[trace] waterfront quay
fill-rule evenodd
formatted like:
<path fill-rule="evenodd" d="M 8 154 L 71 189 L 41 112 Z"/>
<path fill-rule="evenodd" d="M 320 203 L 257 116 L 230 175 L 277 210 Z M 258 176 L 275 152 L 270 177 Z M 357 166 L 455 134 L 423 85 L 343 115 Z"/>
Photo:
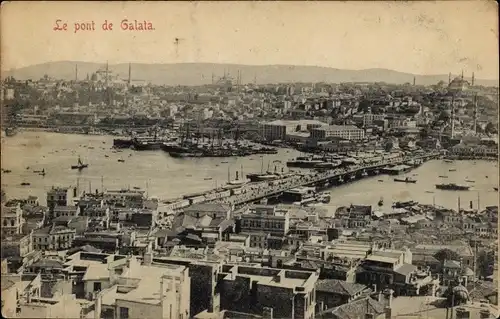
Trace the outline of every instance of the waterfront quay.
<path fill-rule="evenodd" d="M 348 168 L 331 170 L 324 172 L 312 172 L 300 174 L 276 181 L 257 183 L 253 183 L 246 187 L 240 192 L 231 194 L 230 196 L 223 198 L 216 198 L 204 202 L 219 202 L 229 204 L 236 207 L 256 202 L 261 200 L 280 196 L 283 192 L 297 187 L 308 186 L 314 186 L 320 189 L 330 188 L 335 185 L 369 176 L 374 176 L 383 173 L 383 169 L 388 166 L 396 165 L 406 163 L 412 161 L 415 163 L 422 163 L 426 161 L 439 158 L 442 154 L 435 152 L 417 156 L 419 157 L 411 156 L 397 157 L 369 164 L 352 166 Z"/>

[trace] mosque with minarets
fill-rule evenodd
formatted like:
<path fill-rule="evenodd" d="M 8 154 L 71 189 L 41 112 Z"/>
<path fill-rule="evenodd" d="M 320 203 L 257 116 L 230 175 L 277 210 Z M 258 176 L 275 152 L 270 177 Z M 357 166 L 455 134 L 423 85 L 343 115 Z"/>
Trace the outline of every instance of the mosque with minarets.
<path fill-rule="evenodd" d="M 473 72 L 471 82 L 468 81 L 464 79 L 464 75 L 463 70 L 461 74 L 462 75 L 455 77 L 452 81 L 451 78 L 451 72 L 449 75 L 448 91 L 455 94 L 456 95 L 466 96 L 471 95 L 476 91 L 472 88 L 474 88 L 475 82 L 475 76 Z"/>

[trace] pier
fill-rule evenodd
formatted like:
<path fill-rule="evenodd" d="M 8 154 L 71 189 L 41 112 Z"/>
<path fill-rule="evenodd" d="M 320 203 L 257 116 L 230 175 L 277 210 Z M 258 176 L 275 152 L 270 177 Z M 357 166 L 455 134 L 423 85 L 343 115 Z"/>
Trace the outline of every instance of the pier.
<path fill-rule="evenodd" d="M 283 192 L 297 187 L 308 186 L 312 186 L 322 189 L 329 188 L 347 181 L 354 181 L 369 176 L 375 176 L 384 173 L 382 169 L 390 165 L 398 165 L 412 161 L 422 163 L 432 159 L 436 159 L 441 157 L 441 153 L 430 153 L 416 157 L 404 157 L 394 158 L 373 163 L 353 166 L 346 169 L 337 169 L 324 172 L 312 172 L 304 174 L 298 174 L 289 178 L 270 182 L 254 183 L 250 188 L 243 190 L 240 194 L 235 194 L 225 198 L 212 200 L 205 202 L 217 202 L 230 204 L 236 207 L 247 204 L 253 203 L 265 198 L 279 197 Z"/>

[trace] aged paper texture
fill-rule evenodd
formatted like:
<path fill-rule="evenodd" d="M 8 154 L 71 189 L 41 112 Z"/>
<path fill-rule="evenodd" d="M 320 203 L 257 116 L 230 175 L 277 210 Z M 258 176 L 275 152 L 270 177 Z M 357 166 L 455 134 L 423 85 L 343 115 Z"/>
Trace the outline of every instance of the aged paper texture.
<path fill-rule="evenodd" d="M 1 8 L 1 203 L 2 315 L 8 318 L 298 318 L 496 318 L 498 314 L 498 88 L 499 84 L 498 5 L 495 1 L 201 2 L 46 2 L 3 2 Z"/>

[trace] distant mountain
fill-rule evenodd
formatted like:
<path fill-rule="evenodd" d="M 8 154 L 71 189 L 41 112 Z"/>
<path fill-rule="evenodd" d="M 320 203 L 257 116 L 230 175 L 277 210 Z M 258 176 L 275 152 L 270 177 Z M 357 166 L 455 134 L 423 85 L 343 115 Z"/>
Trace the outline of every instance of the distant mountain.
<path fill-rule="evenodd" d="M 199 63 L 157 64 L 132 63 L 132 80 L 143 80 L 160 85 L 195 85 L 210 84 L 212 80 L 212 74 L 216 77 L 220 77 L 226 72 L 236 79 L 239 70 L 241 74 L 242 83 L 253 83 L 255 78 L 257 84 L 303 82 L 326 82 L 330 83 L 353 82 L 383 82 L 397 84 L 412 83 L 414 76 L 417 84 L 431 85 L 443 81 L 448 82 L 448 75 L 417 75 L 385 69 L 348 70 L 313 66 L 275 65 L 248 65 Z M 78 79 L 83 79 L 100 68 L 104 68 L 106 64 L 70 61 L 59 61 L 30 66 L 5 72 L 1 77 L 12 76 L 21 80 L 33 79 L 34 80 L 42 78 L 45 74 L 56 79 L 72 80 L 75 78 L 75 66 L 78 65 Z M 109 65 L 109 70 L 117 74 L 124 79 L 128 78 L 128 64 Z M 477 79 L 476 84 L 490 86 L 498 86 L 498 80 L 485 80 Z"/>

